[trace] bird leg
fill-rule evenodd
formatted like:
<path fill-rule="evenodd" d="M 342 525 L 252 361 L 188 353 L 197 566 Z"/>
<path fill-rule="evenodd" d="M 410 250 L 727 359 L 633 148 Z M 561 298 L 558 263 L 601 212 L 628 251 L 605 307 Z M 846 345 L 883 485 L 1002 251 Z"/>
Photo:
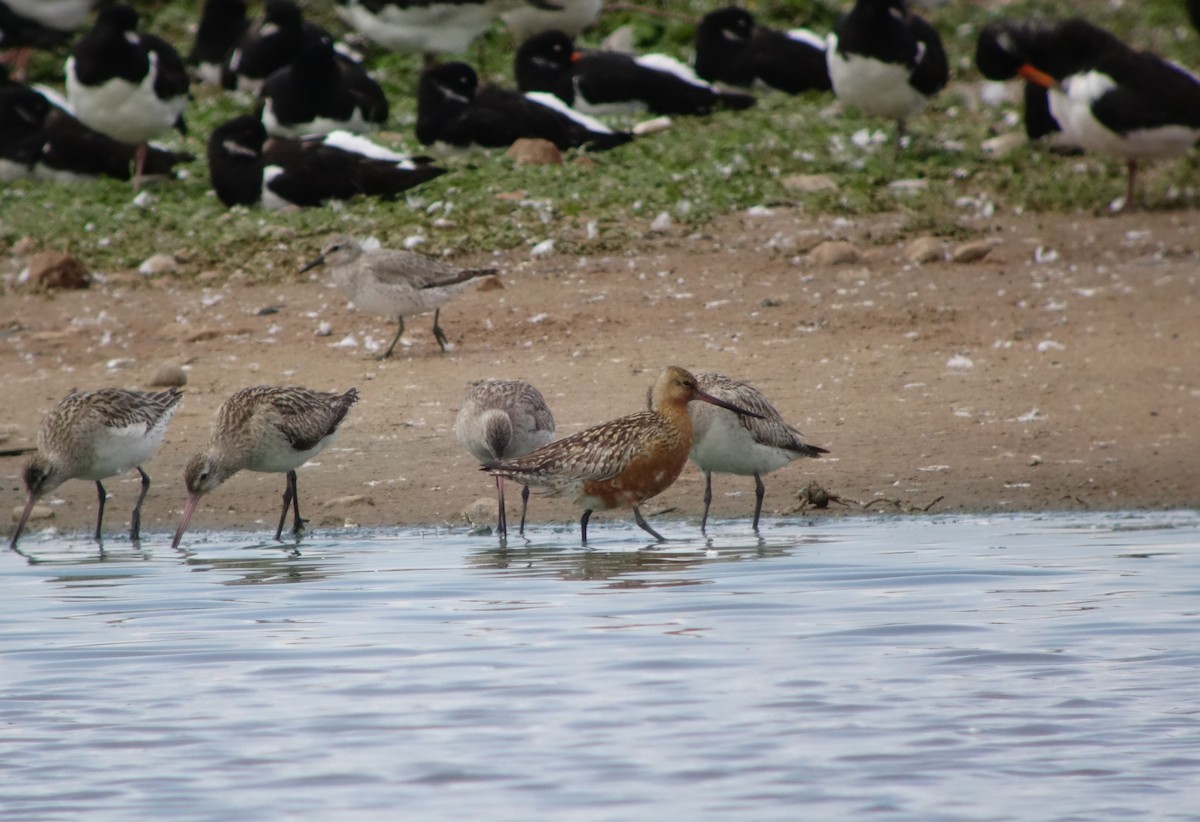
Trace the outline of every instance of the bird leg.
<path fill-rule="evenodd" d="M 139 143 L 135 150 L 135 156 L 134 193 L 139 193 L 143 177 L 143 171 L 148 153 L 148 147 L 146 143 Z"/>
<path fill-rule="evenodd" d="M 448 340 L 444 332 L 439 323 L 440 313 L 440 308 L 435 310 L 435 315 L 433 327 L 434 336 L 442 352 L 446 352 L 446 347 Z"/>
<path fill-rule="evenodd" d="M 633 510 L 636 524 L 655 538 L 659 543 L 667 541 L 662 536 L 648 525 L 643 518 L 638 507 L 634 505 Z"/>
<path fill-rule="evenodd" d="M 294 510 L 293 534 L 298 536 L 303 530 L 303 525 L 306 521 L 300 518 L 298 505 L 297 478 L 295 470 L 287 471 L 287 482 L 283 498 L 283 505 L 279 522 L 275 536 L 276 541 L 280 541 L 283 527 L 290 506 Z"/>
<path fill-rule="evenodd" d="M 907 134 L 907 126 L 905 118 L 897 121 L 896 136 L 895 154 L 898 158 L 903 148 L 904 140 Z"/>
<path fill-rule="evenodd" d="M 706 483 L 704 495 L 704 511 L 702 519 L 702 525 L 701 529 L 702 533 L 706 533 L 706 526 L 707 518 L 712 500 L 711 471 L 705 472 L 706 479 Z"/>
<path fill-rule="evenodd" d="M 102 542 L 102 524 L 104 509 L 107 497 L 107 493 L 101 482 L 98 479 L 95 484 L 98 492 L 98 514 L 96 528 L 94 538 L 97 542 Z"/>
<path fill-rule="evenodd" d="M 586 509 L 583 514 L 580 521 L 581 529 L 581 545 L 586 546 L 587 544 L 587 525 L 592 513 L 592 509 Z"/>
<path fill-rule="evenodd" d="M 136 504 L 133 510 L 130 535 L 132 541 L 136 543 L 140 541 L 141 507 L 150 486 L 150 479 L 140 466 L 135 466 L 136 469 L 140 475 L 141 479 L 141 491 Z"/>
<path fill-rule="evenodd" d="M 523 538 L 526 518 L 526 512 L 530 491 L 528 485 L 523 485 L 522 490 L 522 510 L 520 524 L 520 534 Z"/>
<path fill-rule="evenodd" d="M 756 502 L 753 523 L 753 530 L 758 533 L 760 516 L 765 492 L 765 487 L 759 475 L 755 473 L 755 484 Z"/>
<path fill-rule="evenodd" d="M 1127 162 L 1127 186 L 1125 202 L 1125 208 L 1132 208 L 1134 203 L 1135 189 L 1137 173 L 1137 163 L 1136 159 L 1129 159 Z"/>
<path fill-rule="evenodd" d="M 498 495 L 498 520 L 497 527 L 501 540 L 506 540 L 507 536 L 507 527 L 506 512 L 504 494 L 504 478 L 497 475 L 496 480 Z"/>
<path fill-rule="evenodd" d="M 396 334 L 388 348 L 378 359 L 385 360 L 390 358 L 396 345 L 400 339 L 405 327 L 404 320 L 402 316 L 398 318 L 398 329 Z"/>

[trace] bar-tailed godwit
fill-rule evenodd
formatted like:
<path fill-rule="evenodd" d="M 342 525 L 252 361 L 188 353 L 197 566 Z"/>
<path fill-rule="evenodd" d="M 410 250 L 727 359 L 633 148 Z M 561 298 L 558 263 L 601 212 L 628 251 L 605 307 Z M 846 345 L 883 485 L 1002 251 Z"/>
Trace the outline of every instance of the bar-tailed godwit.
<path fill-rule="evenodd" d="M 304 527 L 299 513 L 296 469 L 328 446 L 358 396 L 354 387 L 342 394 L 321 392 L 301 387 L 254 386 L 240 390 L 228 398 L 217 411 L 206 451 L 192 456 L 185 469 L 185 482 L 189 496 L 171 547 L 177 547 L 201 498 L 241 470 L 270 473 L 286 473 L 287 478 L 281 514 L 275 537 L 279 541 L 290 505 L 294 512 L 293 533 L 298 535 Z"/>
<path fill-rule="evenodd" d="M 441 350 L 445 352 L 447 339 L 439 323 L 440 307 L 463 292 L 473 278 L 497 274 L 495 269 L 460 269 L 440 260 L 411 252 L 383 248 L 364 250 L 359 242 L 347 236 L 340 235 L 332 238 L 318 256 L 301 269 L 300 274 L 322 264 L 328 264 L 333 271 L 334 282 L 346 297 L 362 310 L 398 319 L 398 332 L 380 359 L 389 359 L 404 330 L 404 317 L 435 310 L 433 332 Z"/>
<path fill-rule="evenodd" d="M 484 465 L 523 456 L 553 441 L 555 423 L 552 414 L 541 393 L 532 385 L 524 381 L 487 379 L 476 383 L 469 389 L 456 420 L 456 436 L 465 449 Z M 498 499 L 498 530 L 502 539 L 507 538 L 507 525 L 504 495 L 504 477 L 496 475 Z M 528 485 L 523 485 L 520 532 L 523 536 L 529 492 Z"/>
<path fill-rule="evenodd" d="M 95 539 L 101 541 L 103 516 L 107 494 L 101 480 L 136 468 L 141 478 L 141 491 L 132 514 L 130 535 L 136 542 L 140 537 L 140 511 L 151 481 L 141 466 L 162 446 L 167 426 L 182 396 L 175 388 L 160 393 L 108 388 L 67 394 L 43 419 L 37 433 L 37 453 L 24 468 L 23 479 L 28 492 L 28 499 L 10 544 L 14 549 L 35 503 L 67 480 L 77 478 L 95 482 L 98 494 L 98 510 Z"/>
<path fill-rule="evenodd" d="M 785 422 L 777 410 L 760 391 L 752 386 L 718 373 L 704 373 L 696 376 L 699 387 L 711 395 L 754 413 L 758 416 L 738 415 L 710 405 L 689 405 L 689 412 L 693 425 L 693 441 L 689 458 L 705 473 L 704 513 L 701 526 L 704 532 L 712 499 L 712 472 L 755 476 L 756 494 L 753 528 L 757 532 L 765 490 L 761 477 L 800 457 L 817 457 L 829 451 L 803 442 L 799 431 Z"/>
<path fill-rule="evenodd" d="M 692 442 L 692 423 L 687 410 L 690 401 L 699 400 L 745 414 L 754 413 L 712 396 L 700 389 L 694 376 L 684 369 L 673 365 L 660 373 L 650 392 L 650 409 L 613 420 L 549 444 L 520 458 L 483 465 L 484 471 L 531 485 L 549 488 L 552 493 L 569 495 L 585 509 L 580 521 L 582 542 L 587 544 L 587 524 L 593 511 L 622 507 L 632 507 L 636 524 L 660 542 L 666 540 L 644 521 L 639 506 L 674 483 L 686 462 Z"/>

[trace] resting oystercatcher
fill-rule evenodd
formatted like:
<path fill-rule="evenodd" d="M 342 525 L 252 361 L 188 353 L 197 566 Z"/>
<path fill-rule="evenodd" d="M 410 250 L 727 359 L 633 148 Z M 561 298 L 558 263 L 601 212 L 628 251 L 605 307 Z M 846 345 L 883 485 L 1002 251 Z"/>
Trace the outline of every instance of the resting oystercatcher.
<path fill-rule="evenodd" d="M 257 94 L 268 77 L 291 63 L 305 44 L 323 38 L 332 39 L 331 35 L 321 26 L 304 18 L 301 9 L 293 0 L 270 0 L 265 4 L 263 17 L 245 30 L 230 53 L 221 74 L 221 83 L 225 89 L 247 91 Z"/>
<path fill-rule="evenodd" d="M 561 10 L 560 6 L 552 0 L 336 0 L 338 14 L 344 22 L 372 41 L 389 50 L 424 55 L 426 68 L 432 66 L 437 54 L 465 52 L 475 38 L 485 32 L 502 12 L 519 7 L 525 3 L 540 9 Z"/>
<path fill-rule="evenodd" d="M 297 140 L 282 138 L 269 140 L 260 119 L 244 114 L 227 122 L 214 131 L 208 143 L 208 158 L 211 182 L 218 198 L 226 206 L 259 204 L 272 210 L 293 206 L 318 206 L 330 200 L 345 200 L 358 195 L 373 196 L 389 199 L 399 193 L 443 174 L 445 169 L 431 165 L 427 158 L 408 158 L 346 132 L 335 132 L 322 137 Z"/>
<path fill-rule="evenodd" d="M 103 9 L 91 30 L 80 39 L 66 63 L 67 98 L 77 117 L 88 126 L 115 139 L 137 145 L 134 181 L 136 192 L 140 187 L 149 139 L 173 127 L 186 134 L 183 112 L 188 102 L 189 77 L 182 59 L 171 45 L 155 35 L 137 32 L 138 15 L 129 5 L 120 4 Z"/>
<path fill-rule="evenodd" d="M 326 133 L 339 129 L 359 132 L 386 122 L 388 115 L 388 103 L 382 89 L 360 65 L 338 55 L 329 39 L 323 36 L 304 45 L 297 53 L 289 65 L 273 73 L 261 87 L 262 121 L 271 136 L 296 137 Z"/>
<path fill-rule="evenodd" d="M 216 85 L 221 84 L 221 75 L 231 53 L 248 28 L 246 0 L 207 0 L 204 5 L 191 50 L 186 61 L 196 69 L 198 82 Z"/>
<path fill-rule="evenodd" d="M 992 79 L 1022 78 L 1047 90 L 1050 113 L 1068 139 L 1085 150 L 1114 155 L 1127 161 L 1128 177 L 1124 204 L 1133 203 L 1138 160 L 1183 157 L 1200 138 L 1200 78 L 1151 53 L 1133 49 L 1107 31 L 1079 18 L 1052 23 L 1003 22 L 990 24 L 980 35 L 975 59 L 982 74 Z"/>
<path fill-rule="evenodd" d="M 552 93 L 576 110 L 589 114 L 611 114 L 649 111 L 656 114 L 706 115 L 718 108 L 744 109 L 754 104 L 754 98 L 746 94 L 720 92 L 699 78 L 687 66 L 665 55 L 652 54 L 638 57 L 611 51 L 576 51 L 571 38 L 561 31 L 553 30 L 532 36 L 518 49 L 515 59 L 515 75 L 521 92 L 539 91 Z"/>
<path fill-rule="evenodd" d="M 801 28 L 785 32 L 758 25 L 750 12 L 736 7 L 728 7 L 706 14 L 697 27 L 694 44 L 696 74 L 709 82 L 739 88 L 748 88 L 759 85 L 793 94 L 809 91 L 827 91 L 831 89 L 825 50 L 825 40 L 810 30 Z"/>
<path fill-rule="evenodd" d="M 477 73 L 465 63 L 453 62 L 432 67 L 423 72 L 418 90 L 417 138 L 425 145 L 439 144 L 454 148 L 468 148 L 474 146 L 506 148 L 521 137 L 542 138 L 554 143 L 559 149 L 584 146 L 599 150 L 609 149 L 630 141 L 634 136 L 627 132 L 615 132 L 596 120 L 573 110 L 552 94 L 534 92 L 527 95 L 490 85 L 479 87 Z"/>
<path fill-rule="evenodd" d="M 50 93 L 16 84 L 0 83 L 0 180 L 10 181 L 25 178 L 65 181 L 101 176 L 130 180 L 138 146 L 115 140 L 88 127 L 63 108 L 65 101 L 56 100 Z M 151 146 L 147 152 L 143 172 L 144 176 L 171 176 L 176 164 L 192 160 L 192 156 Z"/>
<path fill-rule="evenodd" d="M 44 49 L 57 47 L 67 42 L 77 30 L 83 28 L 96 0 L 0 0 L 0 50 L 16 49 L 14 53 L 4 56 L 0 62 L 11 62 L 15 68 L 15 77 L 23 80 L 31 50 L 35 48 Z"/>
<path fill-rule="evenodd" d="M 949 74 L 947 58 L 939 35 L 929 23 L 909 10 L 904 0 L 857 0 L 853 9 L 838 22 L 827 40 L 827 64 L 834 93 L 840 100 L 873 116 L 887 117 L 897 122 L 897 149 L 905 136 L 906 120 L 921 111 L 929 99 L 946 85 Z"/>

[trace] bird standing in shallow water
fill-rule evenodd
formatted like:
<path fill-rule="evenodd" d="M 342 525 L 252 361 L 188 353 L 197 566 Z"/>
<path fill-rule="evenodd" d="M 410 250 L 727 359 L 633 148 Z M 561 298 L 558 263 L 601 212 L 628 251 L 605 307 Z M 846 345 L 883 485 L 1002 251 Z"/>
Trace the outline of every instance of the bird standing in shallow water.
<path fill-rule="evenodd" d="M 587 544 L 587 524 L 593 511 L 622 507 L 632 507 L 636 524 L 660 542 L 666 540 L 645 522 L 638 506 L 663 491 L 676 480 L 686 462 L 692 444 L 693 426 L 686 407 L 693 399 L 714 404 L 741 414 L 758 415 L 702 391 L 692 373 L 673 365 L 660 373 L 651 390 L 650 409 L 613 420 L 549 444 L 523 457 L 484 465 L 482 469 L 494 475 L 549 489 L 552 493 L 569 495 L 585 509 L 580 521 L 582 544 Z"/>
<path fill-rule="evenodd" d="M 524 381 L 487 379 L 476 383 L 469 390 L 457 417 L 455 429 L 458 440 L 469 453 L 484 465 L 523 456 L 552 442 L 555 430 L 553 416 L 541 393 L 532 385 Z M 504 495 L 504 477 L 496 476 L 498 500 L 498 529 L 503 540 L 507 538 L 507 522 Z M 520 532 L 523 536 L 529 493 L 528 485 L 523 485 Z"/>
<path fill-rule="evenodd" d="M 397 318 L 399 327 L 395 336 L 380 359 L 389 359 L 404 330 L 404 317 L 435 310 L 433 331 L 442 353 L 446 350 L 447 339 L 439 323 L 441 307 L 464 291 L 472 279 L 497 274 L 495 269 L 460 269 L 436 259 L 411 252 L 382 248 L 365 251 L 359 242 L 347 236 L 337 235 L 327 243 L 321 254 L 301 269 L 300 274 L 325 263 L 332 269 L 335 283 L 345 296 L 360 309 L 385 316 Z"/>
<path fill-rule="evenodd" d="M 172 543 L 177 548 L 201 498 L 241 470 L 270 473 L 286 473 L 287 479 L 281 514 L 275 537 L 279 541 L 290 505 L 294 511 L 293 534 L 302 533 L 304 523 L 299 514 L 296 469 L 329 445 L 343 420 L 359 397 L 354 387 L 342 394 L 321 392 L 301 387 L 254 386 L 235 392 L 219 408 L 213 422 L 212 433 L 206 450 L 193 456 L 186 465 L 184 477 L 189 496 Z"/>
<path fill-rule="evenodd" d="M 705 373 L 696 376 L 699 387 L 715 397 L 755 413 L 755 417 L 734 414 L 708 404 L 691 404 L 688 408 L 693 424 L 693 442 L 689 456 L 705 474 L 704 513 L 701 526 L 704 532 L 712 499 L 712 472 L 755 476 L 756 501 L 752 528 L 757 532 L 765 490 L 761 477 L 800 457 L 817 457 L 829 451 L 804 442 L 796 429 L 786 423 L 775 407 L 756 388 L 718 373 Z"/>
<path fill-rule="evenodd" d="M 29 496 L 10 544 L 15 549 L 35 503 L 67 480 L 75 478 L 94 481 L 98 492 L 98 510 L 95 539 L 101 541 L 103 516 L 107 495 L 101 480 L 136 468 L 141 478 L 141 492 L 132 514 L 130 536 L 136 542 L 140 537 L 140 511 L 151 481 L 141 466 L 161 448 L 168 423 L 183 395 L 175 389 L 153 393 L 111 388 L 67 394 L 42 420 L 37 435 L 37 453 L 24 468 L 23 477 Z"/>

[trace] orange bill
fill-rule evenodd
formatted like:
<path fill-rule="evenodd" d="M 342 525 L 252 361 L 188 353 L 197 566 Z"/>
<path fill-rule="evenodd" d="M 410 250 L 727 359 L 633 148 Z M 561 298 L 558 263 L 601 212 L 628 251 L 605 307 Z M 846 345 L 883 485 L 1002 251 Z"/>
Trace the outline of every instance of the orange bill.
<path fill-rule="evenodd" d="M 1030 82 L 1048 89 L 1057 89 L 1059 85 L 1058 81 L 1053 77 L 1046 73 L 1029 64 L 1024 64 L 1018 69 L 1017 74 L 1024 79 Z"/>

